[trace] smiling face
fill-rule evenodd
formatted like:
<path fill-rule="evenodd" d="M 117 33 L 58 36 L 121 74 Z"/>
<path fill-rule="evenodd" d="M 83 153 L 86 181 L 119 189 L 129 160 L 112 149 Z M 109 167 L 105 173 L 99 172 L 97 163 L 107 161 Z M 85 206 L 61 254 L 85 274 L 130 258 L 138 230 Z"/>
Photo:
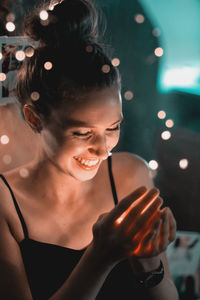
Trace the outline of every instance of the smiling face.
<path fill-rule="evenodd" d="M 81 98 L 75 105 L 68 104 L 66 108 L 61 108 L 54 113 L 50 127 L 42 130 L 41 134 L 43 138 L 47 155 L 53 164 L 62 172 L 80 181 L 84 181 L 92 179 L 96 174 L 102 161 L 108 157 L 109 153 L 116 145 L 118 143 L 120 131 L 120 123 L 122 120 L 122 115 L 121 98 L 119 90 L 115 87 L 111 87 L 98 90 L 94 90 L 85 94 Z"/>

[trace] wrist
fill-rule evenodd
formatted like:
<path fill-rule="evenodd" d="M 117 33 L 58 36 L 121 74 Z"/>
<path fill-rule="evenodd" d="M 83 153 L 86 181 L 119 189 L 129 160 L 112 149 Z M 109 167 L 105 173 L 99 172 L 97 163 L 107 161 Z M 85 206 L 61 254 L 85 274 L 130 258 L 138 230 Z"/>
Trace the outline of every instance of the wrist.
<path fill-rule="evenodd" d="M 145 273 L 151 272 L 156 270 L 160 265 L 160 256 L 156 256 L 151 258 L 140 258 L 132 256 L 129 260 L 132 267 L 133 273 L 137 276 L 143 275 Z"/>
<path fill-rule="evenodd" d="M 88 258 L 92 261 L 93 265 L 94 265 L 99 269 L 105 270 L 109 270 L 109 271 L 114 267 L 116 263 L 108 259 L 108 255 L 102 250 L 97 247 L 94 242 L 91 242 L 91 243 L 88 247 L 85 254 L 86 254 Z"/>
<path fill-rule="evenodd" d="M 154 288 L 156 286 L 163 280 L 164 276 L 164 267 L 162 261 L 162 260 L 159 261 L 159 265 L 157 268 L 147 272 L 146 271 L 142 273 L 142 272 L 135 274 L 134 279 L 135 285 L 137 288 L 148 289 Z"/>

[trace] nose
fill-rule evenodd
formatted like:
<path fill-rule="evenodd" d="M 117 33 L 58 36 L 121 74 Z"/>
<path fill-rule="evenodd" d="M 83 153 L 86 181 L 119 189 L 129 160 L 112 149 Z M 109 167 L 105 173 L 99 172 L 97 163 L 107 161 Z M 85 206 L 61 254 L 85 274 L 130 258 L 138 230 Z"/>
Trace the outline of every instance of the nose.
<path fill-rule="evenodd" d="M 98 158 L 102 159 L 106 159 L 109 155 L 109 151 L 107 143 L 107 139 L 105 135 L 106 134 L 102 135 L 95 136 L 91 142 L 89 149 L 88 149 L 91 154 L 95 154 Z"/>

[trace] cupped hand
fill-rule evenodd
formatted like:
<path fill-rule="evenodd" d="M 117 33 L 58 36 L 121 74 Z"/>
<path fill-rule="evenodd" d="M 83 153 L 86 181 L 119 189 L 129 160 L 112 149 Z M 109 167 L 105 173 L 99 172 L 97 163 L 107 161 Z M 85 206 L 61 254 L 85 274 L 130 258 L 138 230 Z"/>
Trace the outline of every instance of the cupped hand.
<path fill-rule="evenodd" d="M 171 215 L 172 221 L 169 221 L 170 212 L 169 208 L 159 211 L 163 201 L 159 196 L 159 190 L 155 188 L 148 191 L 145 187 L 141 187 L 122 200 L 120 202 L 111 212 L 101 215 L 93 227 L 93 243 L 100 254 L 104 256 L 107 261 L 112 262 L 117 262 L 133 255 L 144 257 L 150 257 L 159 254 L 166 246 L 171 239 L 173 239 L 174 230 L 173 219 Z M 166 213 L 168 216 L 165 220 Z"/>
<path fill-rule="evenodd" d="M 176 222 L 172 212 L 168 206 L 158 212 L 157 216 L 153 217 L 150 221 L 147 228 L 145 225 L 142 230 L 134 239 L 140 241 L 138 248 L 134 250 L 131 254 L 140 257 L 152 257 L 157 256 L 166 250 L 168 246 L 171 242 L 175 240 L 176 234 Z"/>

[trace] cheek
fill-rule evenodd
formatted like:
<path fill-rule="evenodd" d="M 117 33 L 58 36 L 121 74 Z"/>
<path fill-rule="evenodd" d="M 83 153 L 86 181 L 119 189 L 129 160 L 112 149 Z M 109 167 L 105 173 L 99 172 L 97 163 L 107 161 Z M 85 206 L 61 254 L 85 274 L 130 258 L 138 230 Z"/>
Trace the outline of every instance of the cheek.
<path fill-rule="evenodd" d="M 87 147 L 87 142 L 75 140 L 73 139 L 68 139 L 70 140 L 66 141 L 60 145 L 60 155 L 65 155 L 73 156 L 78 155 L 78 154 L 83 152 Z"/>
<path fill-rule="evenodd" d="M 108 138 L 107 143 L 107 147 L 109 150 L 110 151 L 117 145 L 119 140 L 120 134 L 121 133 L 116 133 L 115 136 Z"/>

